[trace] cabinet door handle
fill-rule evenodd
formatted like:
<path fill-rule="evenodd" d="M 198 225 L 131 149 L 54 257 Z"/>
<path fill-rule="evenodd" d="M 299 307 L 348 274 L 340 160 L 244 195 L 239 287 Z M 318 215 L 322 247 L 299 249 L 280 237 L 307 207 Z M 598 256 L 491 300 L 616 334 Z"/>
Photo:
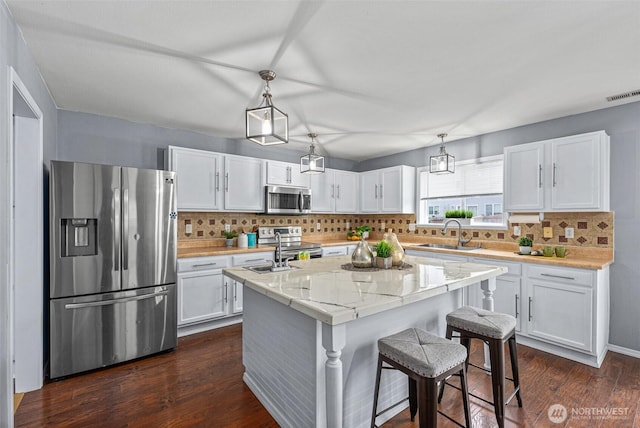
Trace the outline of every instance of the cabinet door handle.
<path fill-rule="evenodd" d="M 575 278 L 573 277 L 557 275 L 549 274 L 545 273 L 541 273 L 540 276 L 550 277 L 555 278 L 571 280 L 575 280 Z"/>
<path fill-rule="evenodd" d="M 542 166 L 543 165 L 539 164 L 539 188 L 543 187 L 542 186 Z"/>
<path fill-rule="evenodd" d="M 229 175 L 228 171 L 225 175 L 225 191 L 228 191 L 229 189 L 228 185 L 229 181 Z"/>
<path fill-rule="evenodd" d="M 238 286 L 237 282 L 234 281 L 234 302 L 237 302 L 237 284 Z"/>
<path fill-rule="evenodd" d="M 337 192 L 337 199 L 340 199 L 340 185 L 338 185 L 336 186 Z"/>
<path fill-rule="evenodd" d="M 225 280 L 225 285 L 224 289 L 225 287 L 224 302 L 227 303 L 228 301 L 228 284 Z"/>
<path fill-rule="evenodd" d="M 374 197 L 376 200 L 378 197 L 378 186 L 379 185 L 375 184 Z"/>
<path fill-rule="evenodd" d="M 528 304 L 528 320 L 531 321 L 532 319 L 532 299 L 533 298 L 529 297 Z"/>
<path fill-rule="evenodd" d="M 219 191 L 219 172 L 217 172 L 216 175 L 215 184 L 216 182 L 215 187 L 216 191 Z"/>
<path fill-rule="evenodd" d="M 336 197 L 334 196 L 335 192 L 335 187 L 332 183 L 331 188 L 331 198 L 332 198 Z"/>
<path fill-rule="evenodd" d="M 517 293 L 515 296 L 515 318 L 518 318 L 519 316 L 518 305 L 519 297 Z"/>
<path fill-rule="evenodd" d="M 554 161 L 553 166 L 553 175 L 552 186 L 555 187 L 556 185 L 556 164 Z"/>
<path fill-rule="evenodd" d="M 380 189 L 379 194 L 381 200 L 383 197 L 383 186 L 381 183 L 379 186 Z"/>

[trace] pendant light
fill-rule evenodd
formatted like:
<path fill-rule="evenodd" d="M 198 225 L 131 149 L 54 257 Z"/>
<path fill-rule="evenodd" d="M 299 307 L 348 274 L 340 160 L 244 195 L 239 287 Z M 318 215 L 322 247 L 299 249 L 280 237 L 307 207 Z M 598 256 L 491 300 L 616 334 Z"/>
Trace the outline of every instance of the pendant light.
<path fill-rule="evenodd" d="M 446 133 L 442 133 L 437 136 L 441 138 L 441 142 L 440 151 L 438 155 L 432 156 L 430 158 L 430 173 L 454 173 L 455 167 L 455 157 L 447 153 L 445 149 L 444 143 L 444 139 L 447 135 Z"/>
<path fill-rule="evenodd" d="M 325 158 L 315 153 L 314 139 L 318 136 L 314 133 L 309 133 L 308 135 L 311 139 L 310 152 L 300 158 L 300 169 L 301 173 L 325 173 Z"/>
<path fill-rule="evenodd" d="M 274 71 L 270 70 L 261 70 L 259 73 L 260 77 L 266 82 L 263 95 L 263 100 L 259 107 L 250 109 L 246 109 L 246 138 L 258 144 L 266 146 L 271 145 L 284 144 L 288 143 L 288 115 L 275 107 L 272 103 L 269 82 L 275 79 L 276 75 Z"/>

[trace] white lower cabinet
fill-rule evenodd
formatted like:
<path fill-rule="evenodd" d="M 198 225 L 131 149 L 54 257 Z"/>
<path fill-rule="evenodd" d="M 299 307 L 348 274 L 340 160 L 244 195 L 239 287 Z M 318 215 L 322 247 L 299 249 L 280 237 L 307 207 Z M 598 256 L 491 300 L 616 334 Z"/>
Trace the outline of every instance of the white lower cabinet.
<path fill-rule="evenodd" d="M 270 263 L 274 256 L 273 251 L 261 253 L 249 253 L 240 255 L 185 258 L 178 260 L 177 286 L 178 296 L 178 324 L 180 336 L 220 327 L 241 321 L 240 315 L 243 310 L 243 284 L 236 281 L 224 275 L 222 269 L 226 267 L 237 266 L 246 266 Z"/>
<path fill-rule="evenodd" d="M 598 308 L 593 304 L 596 297 L 595 290 L 597 286 L 595 279 L 595 273 L 580 269 L 560 268 L 545 268 L 528 264 L 525 268 L 525 284 L 527 292 L 527 332 L 529 336 L 538 338 L 551 342 L 594 353 L 594 331 L 596 330 L 594 309 Z"/>
<path fill-rule="evenodd" d="M 496 289 L 493 294 L 494 311 L 509 314 L 516 318 L 516 328 L 519 343 L 599 368 L 606 353 L 609 333 L 609 267 L 596 270 L 528 263 L 518 263 L 480 257 L 470 257 L 470 262 L 508 267 L 508 272 L 496 278 Z M 469 305 L 483 308 L 484 295 L 478 283 L 467 288 Z M 408 251 L 407 254 L 444 258 L 431 252 Z"/>
<path fill-rule="evenodd" d="M 178 326 L 204 321 L 224 316 L 228 313 L 228 292 L 223 277 L 222 268 L 229 266 L 228 257 L 202 257 L 179 260 L 178 265 L 177 285 L 178 305 Z"/>

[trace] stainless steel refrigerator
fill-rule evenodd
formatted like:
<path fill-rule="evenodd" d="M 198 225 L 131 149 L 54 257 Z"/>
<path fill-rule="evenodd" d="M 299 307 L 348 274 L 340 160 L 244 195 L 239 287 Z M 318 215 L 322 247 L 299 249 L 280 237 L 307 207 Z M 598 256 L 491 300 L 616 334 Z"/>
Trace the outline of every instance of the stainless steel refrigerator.
<path fill-rule="evenodd" d="M 59 161 L 51 161 L 50 177 L 50 378 L 57 378 L 141 357 L 175 347 L 177 340 L 176 304 L 176 244 L 177 234 L 175 180 L 174 172 Z"/>

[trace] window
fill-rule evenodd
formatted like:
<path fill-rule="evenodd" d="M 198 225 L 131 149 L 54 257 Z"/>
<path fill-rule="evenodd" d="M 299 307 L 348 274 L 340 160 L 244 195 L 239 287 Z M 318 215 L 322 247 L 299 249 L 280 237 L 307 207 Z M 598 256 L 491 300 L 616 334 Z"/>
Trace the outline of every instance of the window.
<path fill-rule="evenodd" d="M 503 192 L 503 155 L 464 161 L 456 163 L 456 170 L 454 174 L 430 174 L 427 167 L 419 168 L 418 173 L 419 198 L 418 217 L 418 224 L 427 225 L 435 225 L 442 224 L 445 220 L 445 213 L 449 210 L 462 209 L 471 211 L 473 216 L 470 222 L 471 227 L 480 226 L 502 227 L 506 226 L 506 220 L 502 212 Z"/>

